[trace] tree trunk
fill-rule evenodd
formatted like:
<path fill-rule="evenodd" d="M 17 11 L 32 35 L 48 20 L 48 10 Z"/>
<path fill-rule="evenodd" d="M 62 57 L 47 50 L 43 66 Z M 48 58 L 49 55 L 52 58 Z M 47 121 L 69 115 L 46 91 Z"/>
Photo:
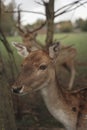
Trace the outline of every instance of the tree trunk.
<path fill-rule="evenodd" d="M 14 114 L 13 107 L 11 97 L 10 88 L 9 88 L 5 78 L 4 77 L 2 73 L 0 76 L 0 130 L 17 130 L 16 127 L 14 115 L 13 112 Z"/>
<path fill-rule="evenodd" d="M 48 3 L 44 3 L 45 5 L 46 18 L 47 22 L 47 30 L 46 41 L 46 45 L 48 49 L 49 45 L 53 43 L 53 39 L 54 29 L 54 1 L 56 0 L 49 0 L 49 2 Z"/>

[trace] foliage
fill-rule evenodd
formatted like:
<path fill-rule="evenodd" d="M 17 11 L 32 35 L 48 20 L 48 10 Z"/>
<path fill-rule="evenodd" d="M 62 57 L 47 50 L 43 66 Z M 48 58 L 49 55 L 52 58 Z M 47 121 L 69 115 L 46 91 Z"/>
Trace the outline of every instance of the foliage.
<path fill-rule="evenodd" d="M 12 13 L 7 13 L 4 11 L 9 10 L 13 10 L 14 8 L 14 4 L 12 1 L 9 5 L 5 5 L 2 1 L 1 12 L 1 17 L 0 22 L 1 24 L 0 25 L 6 35 L 13 35 L 14 33 L 15 28 L 14 27 L 15 23 L 14 16 Z"/>
<path fill-rule="evenodd" d="M 83 21 L 83 20 L 84 19 L 80 18 L 75 21 L 76 27 L 77 28 L 81 28 Z"/>
<path fill-rule="evenodd" d="M 87 20 L 84 20 L 83 24 L 82 22 L 82 27 L 80 28 L 84 31 L 87 31 Z"/>
<path fill-rule="evenodd" d="M 39 19 L 33 24 L 33 28 L 34 26 L 35 28 L 45 22 L 44 21 L 43 19 Z"/>
<path fill-rule="evenodd" d="M 82 31 L 87 31 L 87 19 L 85 20 L 84 20 L 80 18 L 81 19 L 76 20 L 75 24 L 76 22 L 76 28 L 80 28 Z"/>
<path fill-rule="evenodd" d="M 64 22 L 60 22 L 58 28 L 60 32 L 71 32 L 73 30 L 73 26 L 71 22 L 72 21 L 62 21 Z"/>

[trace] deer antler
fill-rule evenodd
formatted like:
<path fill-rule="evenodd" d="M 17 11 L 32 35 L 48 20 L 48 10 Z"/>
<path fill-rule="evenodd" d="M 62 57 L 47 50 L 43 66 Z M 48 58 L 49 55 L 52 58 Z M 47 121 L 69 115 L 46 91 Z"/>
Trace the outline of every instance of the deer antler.
<path fill-rule="evenodd" d="M 17 10 L 18 14 L 18 21 L 17 19 L 18 23 L 16 26 L 18 29 L 22 38 L 23 42 L 23 43 L 26 47 L 29 52 L 33 51 L 34 50 L 41 49 L 41 47 L 38 43 L 36 39 L 37 34 L 36 31 L 40 30 L 46 23 L 46 21 L 44 22 L 38 27 L 36 29 L 30 30 L 29 29 L 25 27 L 24 29 L 22 28 L 20 20 L 21 20 L 21 15 L 20 4 L 18 7 L 18 12 Z"/>
<path fill-rule="evenodd" d="M 20 23 L 21 19 L 21 14 L 20 5 L 22 4 L 18 5 L 18 24 L 16 26 L 19 30 L 20 32 L 24 34 L 25 33 L 23 29 L 21 27 L 21 21 Z M 26 33 L 33 33 L 41 29 L 46 23 L 46 21 L 44 22 L 37 28 L 31 31 L 27 29 L 26 28 Z"/>
<path fill-rule="evenodd" d="M 37 28 L 30 32 L 32 33 L 37 31 L 41 29 L 46 23 L 46 21 L 43 23 Z"/>
<path fill-rule="evenodd" d="M 24 34 L 25 34 L 24 30 L 17 24 L 16 26 L 21 33 Z"/>
<path fill-rule="evenodd" d="M 17 19 L 18 23 L 16 26 L 21 33 L 24 34 L 25 33 L 23 29 L 21 27 L 21 14 L 20 5 L 22 4 L 19 4 L 18 7 L 18 21 Z"/>

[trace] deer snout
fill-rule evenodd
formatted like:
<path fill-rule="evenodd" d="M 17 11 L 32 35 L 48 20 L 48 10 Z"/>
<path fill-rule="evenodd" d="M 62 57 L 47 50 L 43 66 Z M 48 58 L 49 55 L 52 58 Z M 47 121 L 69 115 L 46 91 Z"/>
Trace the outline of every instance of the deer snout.
<path fill-rule="evenodd" d="M 12 92 L 16 94 L 19 94 L 23 92 L 24 87 L 20 86 L 22 87 L 17 87 L 13 86 L 12 88 Z"/>

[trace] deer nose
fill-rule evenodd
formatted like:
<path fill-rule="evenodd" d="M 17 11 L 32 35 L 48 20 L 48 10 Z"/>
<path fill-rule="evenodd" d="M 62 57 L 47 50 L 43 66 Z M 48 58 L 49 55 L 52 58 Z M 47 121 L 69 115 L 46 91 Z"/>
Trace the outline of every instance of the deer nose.
<path fill-rule="evenodd" d="M 13 93 L 19 94 L 22 88 L 23 87 L 13 87 L 12 89 Z"/>

